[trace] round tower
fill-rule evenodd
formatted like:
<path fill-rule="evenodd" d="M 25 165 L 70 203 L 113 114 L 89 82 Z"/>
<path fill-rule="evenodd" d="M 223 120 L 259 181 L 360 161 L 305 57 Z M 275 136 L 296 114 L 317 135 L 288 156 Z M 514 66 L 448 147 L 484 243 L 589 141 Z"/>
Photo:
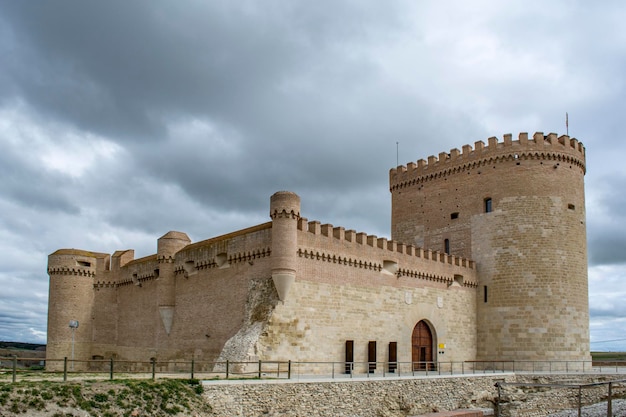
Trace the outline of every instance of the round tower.
<path fill-rule="evenodd" d="M 157 258 L 159 266 L 158 275 L 157 300 L 160 318 L 163 325 L 163 330 L 169 336 L 173 322 L 175 307 L 175 281 L 174 266 L 175 254 L 192 242 L 184 232 L 170 231 L 158 239 L 157 248 Z"/>
<path fill-rule="evenodd" d="M 69 361 L 68 370 L 87 370 L 87 363 L 78 361 L 85 361 L 90 359 L 92 338 L 92 312 L 94 296 L 94 279 L 99 273 L 109 268 L 109 255 L 73 249 L 60 249 L 48 256 L 49 291 L 46 360 L 46 370 L 63 370 L 63 361 L 52 361 L 67 357 Z"/>
<path fill-rule="evenodd" d="M 296 193 L 285 191 L 280 191 L 272 195 L 270 199 L 270 216 L 272 219 L 272 241 L 271 246 L 272 278 L 281 301 L 285 301 L 292 283 L 295 281 L 297 264 L 296 256 L 297 248 L 297 223 L 300 217 L 300 198 Z"/>
<path fill-rule="evenodd" d="M 483 141 L 441 154 L 390 171 L 390 188 L 392 195 L 392 238 L 398 241 L 473 259 L 476 263 L 480 283 L 477 294 L 477 360 L 589 360 L 589 327 L 584 183 L 585 165 L 585 149 L 581 143 L 566 136 L 537 133 L 530 139 L 523 132 L 515 142 L 509 134 L 500 143 L 495 137 L 489 138 L 487 146 Z"/>

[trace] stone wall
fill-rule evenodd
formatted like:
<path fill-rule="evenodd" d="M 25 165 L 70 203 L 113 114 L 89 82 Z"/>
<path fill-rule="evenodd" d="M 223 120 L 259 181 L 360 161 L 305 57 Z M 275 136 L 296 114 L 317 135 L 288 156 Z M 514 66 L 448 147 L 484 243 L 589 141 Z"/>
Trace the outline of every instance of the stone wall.
<path fill-rule="evenodd" d="M 474 360 L 476 351 L 475 327 L 476 319 L 475 312 L 471 307 L 475 297 L 474 291 L 442 284 L 425 286 L 409 285 L 380 285 L 385 279 L 380 273 L 372 274 L 361 272 L 363 280 L 375 280 L 379 282 L 379 286 L 337 285 L 300 280 L 294 283 L 289 298 L 283 303 L 277 305 L 260 342 L 259 353 L 265 360 L 282 360 L 339 362 L 344 360 L 345 340 L 354 340 L 354 362 L 368 362 L 368 342 L 375 341 L 377 345 L 377 362 L 387 362 L 389 342 L 397 342 L 397 359 L 400 363 L 413 361 L 411 339 L 414 326 L 421 320 L 427 321 L 433 330 L 434 344 L 446 346 L 434 360 L 455 361 Z M 389 280 L 399 281 L 395 276 Z"/>
<path fill-rule="evenodd" d="M 441 377 L 425 379 L 374 380 L 337 382 L 285 383 L 212 383 L 204 385 L 205 396 L 212 407 L 214 416 L 274 416 L 395 417 L 415 415 L 436 411 L 452 410 L 462 408 L 493 408 L 493 402 L 497 394 L 494 385 L 497 381 L 508 380 L 512 381 L 514 377 L 510 374 L 486 377 Z"/>
<path fill-rule="evenodd" d="M 495 409 L 498 395 L 497 382 L 537 384 L 586 384 L 619 379 L 617 375 L 528 375 L 499 374 L 484 376 L 458 376 L 411 379 L 359 380 L 324 382 L 246 381 L 233 381 L 205 382 L 204 395 L 212 408 L 214 416 L 295 416 L 398 417 L 415 416 L 432 412 L 466 408 Z M 502 390 L 500 416 L 505 417 L 543 417 L 559 410 L 576 408 L 578 388 L 548 388 L 508 386 Z M 606 400 L 607 385 L 596 388 L 583 388 L 582 393 L 582 406 Z M 626 383 L 613 387 L 613 397 L 625 397 Z"/>
<path fill-rule="evenodd" d="M 574 387 L 568 388 L 555 386 L 551 387 L 523 386 L 524 387 L 506 386 L 501 391 L 501 417 L 542 417 L 555 412 L 568 409 L 573 409 L 577 410 L 579 389 Z M 561 375 L 517 375 L 515 379 L 517 383 L 526 384 L 584 385 L 619 380 L 623 380 L 623 375 L 584 375 L 565 374 Z M 585 387 L 580 390 L 582 407 L 607 400 L 609 386 L 604 385 Z M 612 398 L 624 398 L 626 394 L 626 384 L 622 383 L 613 385 L 612 392 Z"/>

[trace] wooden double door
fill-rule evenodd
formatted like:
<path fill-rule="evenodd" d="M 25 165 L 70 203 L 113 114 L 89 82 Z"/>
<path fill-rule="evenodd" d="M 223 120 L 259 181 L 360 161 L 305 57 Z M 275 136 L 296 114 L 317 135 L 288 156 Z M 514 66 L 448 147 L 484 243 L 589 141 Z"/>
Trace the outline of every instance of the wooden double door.
<path fill-rule="evenodd" d="M 429 325 L 424 321 L 422 320 L 414 327 L 412 335 L 412 355 L 413 369 L 414 371 L 421 370 L 431 370 L 435 369 L 434 358 L 433 352 L 434 352 L 433 346 L 434 344 L 432 332 Z"/>

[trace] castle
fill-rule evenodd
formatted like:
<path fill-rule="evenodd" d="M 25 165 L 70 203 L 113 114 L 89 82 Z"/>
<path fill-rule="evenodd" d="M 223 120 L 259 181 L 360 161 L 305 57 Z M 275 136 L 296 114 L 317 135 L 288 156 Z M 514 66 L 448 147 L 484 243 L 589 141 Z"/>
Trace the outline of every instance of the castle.
<path fill-rule="evenodd" d="M 157 254 L 134 260 L 134 250 L 117 251 L 113 255 L 73 249 L 61 249 L 49 255 L 48 272 L 50 277 L 47 358 L 69 357 L 71 349 L 77 360 L 112 358 L 133 361 L 217 360 L 246 361 L 420 362 L 459 361 L 590 360 L 584 187 L 585 149 L 578 140 L 564 136 L 521 133 L 516 141 L 510 134 L 478 142 L 390 170 L 391 214 L 391 240 L 303 218 L 298 195 L 283 190 L 270 197 L 270 222 L 192 244 L 185 233 L 171 231 L 157 240 Z M 67 325 L 73 319 L 81 324 L 72 334 Z"/>

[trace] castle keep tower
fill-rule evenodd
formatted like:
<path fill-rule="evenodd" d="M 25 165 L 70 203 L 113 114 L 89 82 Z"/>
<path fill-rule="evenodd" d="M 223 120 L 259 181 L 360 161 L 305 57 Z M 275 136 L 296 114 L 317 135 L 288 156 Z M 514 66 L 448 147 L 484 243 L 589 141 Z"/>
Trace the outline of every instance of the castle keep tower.
<path fill-rule="evenodd" d="M 47 358 L 57 359 L 65 357 L 81 361 L 89 359 L 92 340 L 92 312 L 94 296 L 93 286 L 95 278 L 109 269 L 110 259 L 108 254 L 97 253 L 73 249 L 60 249 L 48 256 L 48 273 L 50 277 L 47 333 L 48 341 L 46 351 Z M 63 369 L 63 362 L 50 362 L 46 365 L 48 370 L 58 370 Z M 83 370 L 86 365 L 80 362 L 69 365 L 75 370 Z M 70 328 L 70 321 L 78 322 L 78 327 L 74 329 Z"/>
<path fill-rule="evenodd" d="M 554 134 L 535 133 L 531 139 L 523 132 L 515 142 L 509 133 L 501 143 L 493 136 L 486 146 L 483 141 L 456 149 L 390 170 L 390 190 L 392 194 L 392 239 L 406 243 L 474 259 L 480 279 L 477 295 L 477 360 L 540 360 L 544 359 L 589 360 L 589 328 L 584 186 L 585 162 L 585 148 L 575 139 Z"/>

